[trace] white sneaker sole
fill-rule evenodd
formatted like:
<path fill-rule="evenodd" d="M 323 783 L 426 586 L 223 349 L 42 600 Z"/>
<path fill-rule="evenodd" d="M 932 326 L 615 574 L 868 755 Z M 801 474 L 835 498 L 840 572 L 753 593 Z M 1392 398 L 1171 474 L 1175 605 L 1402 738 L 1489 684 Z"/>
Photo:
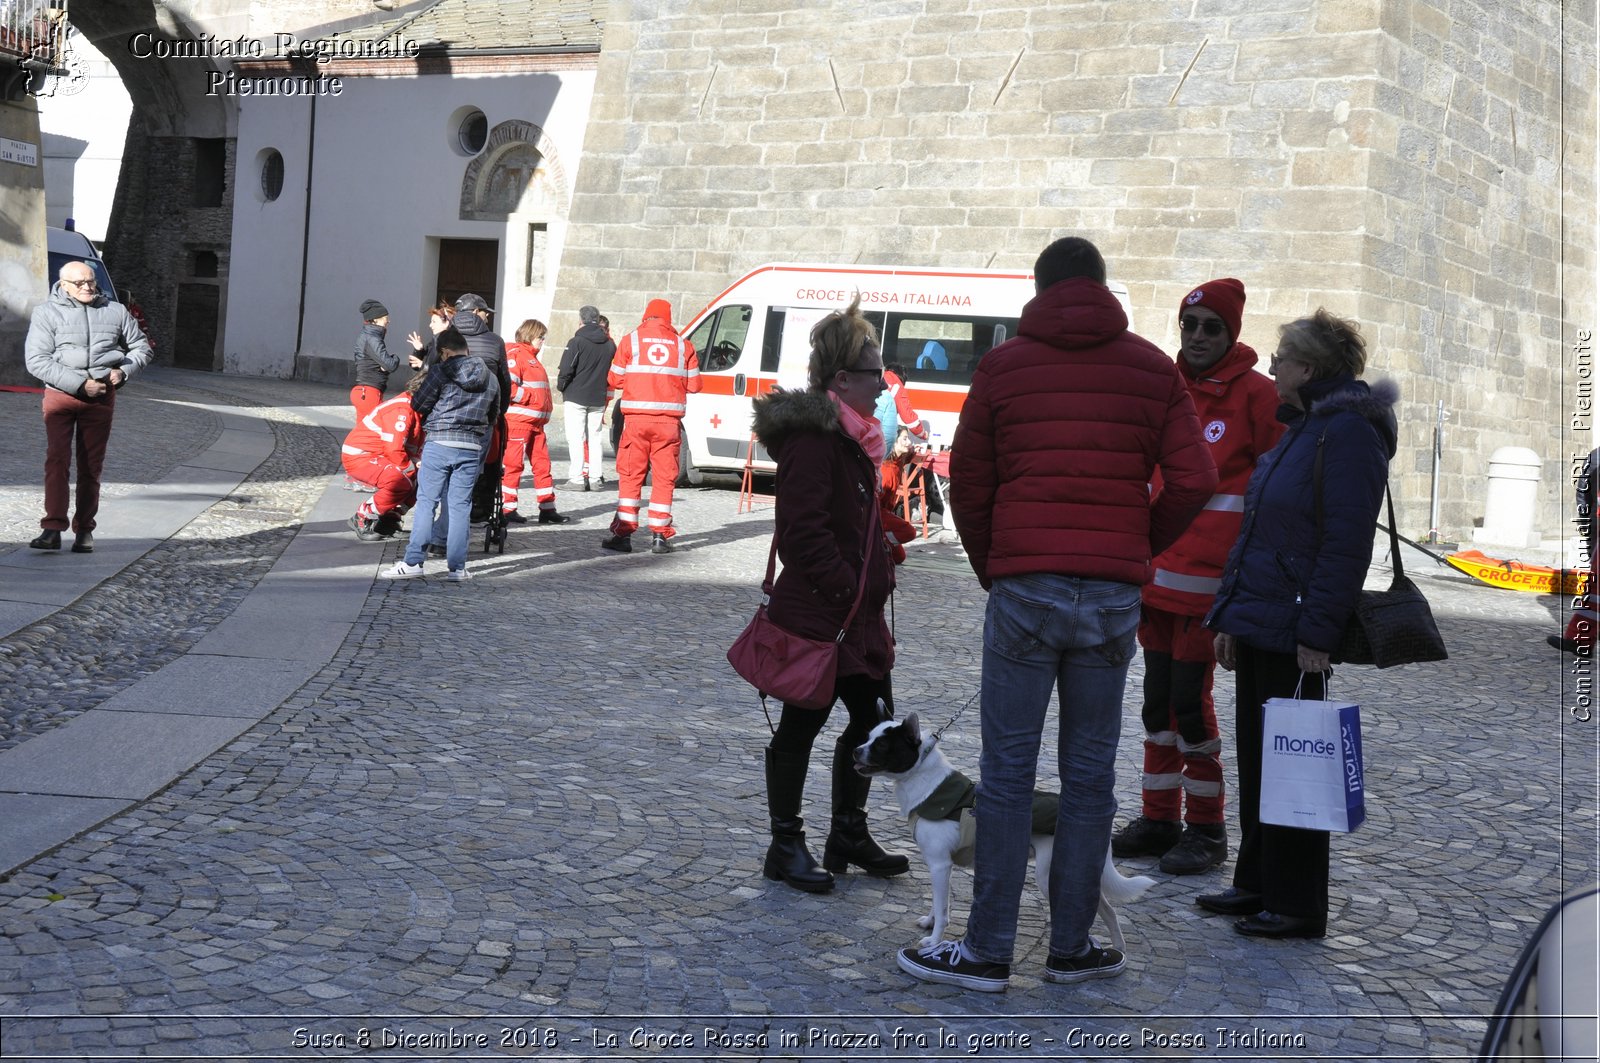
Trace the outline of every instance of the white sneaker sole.
<path fill-rule="evenodd" d="M 1069 972 L 1056 971 L 1046 967 L 1043 976 L 1046 981 L 1059 984 L 1070 984 L 1088 980 L 1117 977 L 1124 971 L 1126 964 L 1125 960 L 1113 966 Z"/>

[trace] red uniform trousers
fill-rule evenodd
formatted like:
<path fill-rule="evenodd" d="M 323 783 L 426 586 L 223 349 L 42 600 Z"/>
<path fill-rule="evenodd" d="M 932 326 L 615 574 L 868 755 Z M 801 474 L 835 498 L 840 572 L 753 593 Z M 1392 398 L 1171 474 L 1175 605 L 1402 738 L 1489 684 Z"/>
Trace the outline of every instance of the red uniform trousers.
<path fill-rule="evenodd" d="M 94 531 L 99 504 L 102 468 L 113 421 L 116 390 L 109 387 L 105 394 L 95 399 L 84 399 L 50 388 L 44 389 L 42 411 L 46 436 L 44 495 L 44 515 L 40 523 L 42 529 L 80 533 Z M 68 514 L 70 498 L 69 475 L 73 456 L 76 443 L 77 475 L 76 511 L 69 525 Z"/>
<path fill-rule="evenodd" d="M 362 501 L 357 513 L 364 518 L 373 518 L 392 513 L 397 518 L 415 504 L 417 491 L 416 466 L 412 463 L 412 472 L 408 474 L 381 454 L 342 454 L 342 462 L 349 478 L 374 488 L 374 495 Z"/>
<path fill-rule="evenodd" d="M 507 438 L 502 457 L 504 471 L 501 488 L 503 510 L 509 512 L 518 510 L 519 489 L 525 458 L 529 466 L 535 489 L 535 496 L 540 510 L 554 510 L 556 506 L 554 484 L 544 422 L 529 418 L 507 415 Z"/>
<path fill-rule="evenodd" d="M 1171 613 L 1145 604 L 1137 637 L 1144 648 L 1146 670 L 1142 718 L 1146 734 L 1144 745 L 1143 814 L 1148 819 L 1206 824 L 1223 823 L 1223 780 L 1220 739 L 1212 695 L 1215 664 L 1213 633 L 1203 627 L 1202 618 Z"/>
<path fill-rule="evenodd" d="M 350 400 L 355 412 L 355 422 L 359 423 L 364 418 L 378 405 L 383 401 L 383 391 L 377 387 L 370 385 L 356 385 L 351 389 Z"/>
<path fill-rule="evenodd" d="M 629 413 L 625 419 L 616 461 L 619 489 L 618 507 L 611 527 L 612 534 L 630 535 L 638 528 L 638 515 L 647 470 L 652 479 L 647 516 L 649 532 L 669 539 L 674 536 L 671 508 L 674 484 L 679 471 L 680 419 L 673 416 L 657 416 Z"/>

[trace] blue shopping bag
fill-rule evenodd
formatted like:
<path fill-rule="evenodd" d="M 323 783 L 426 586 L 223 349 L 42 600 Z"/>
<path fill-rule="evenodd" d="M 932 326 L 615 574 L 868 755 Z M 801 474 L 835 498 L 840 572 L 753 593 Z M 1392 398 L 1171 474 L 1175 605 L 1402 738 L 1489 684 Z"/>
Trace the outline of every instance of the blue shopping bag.
<path fill-rule="evenodd" d="M 1264 704 L 1260 822 L 1334 832 L 1353 832 L 1365 819 L 1365 795 L 1359 706 L 1354 703 L 1274 697 Z"/>

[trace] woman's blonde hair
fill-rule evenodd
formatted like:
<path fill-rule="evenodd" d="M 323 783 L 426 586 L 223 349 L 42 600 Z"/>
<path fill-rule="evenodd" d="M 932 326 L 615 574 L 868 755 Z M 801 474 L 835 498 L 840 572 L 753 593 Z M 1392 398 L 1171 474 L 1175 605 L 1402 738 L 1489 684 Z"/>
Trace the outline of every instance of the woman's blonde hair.
<path fill-rule="evenodd" d="M 838 371 L 852 369 L 860 363 L 863 350 L 869 345 L 876 346 L 879 341 L 874 326 L 859 310 L 860 296 L 859 291 L 846 309 L 831 313 L 818 322 L 810 332 L 811 351 L 808 370 L 808 380 L 811 390 L 824 390 Z"/>
<path fill-rule="evenodd" d="M 530 346 L 544 339 L 548 331 L 546 325 L 537 319 L 526 319 L 517 329 L 515 335 L 516 341 Z"/>
<path fill-rule="evenodd" d="M 1314 380 L 1347 373 L 1358 378 L 1363 374 L 1367 357 L 1366 344 L 1355 321 L 1338 317 L 1320 306 L 1313 315 L 1280 325 L 1279 356 L 1301 361 L 1310 367 Z"/>

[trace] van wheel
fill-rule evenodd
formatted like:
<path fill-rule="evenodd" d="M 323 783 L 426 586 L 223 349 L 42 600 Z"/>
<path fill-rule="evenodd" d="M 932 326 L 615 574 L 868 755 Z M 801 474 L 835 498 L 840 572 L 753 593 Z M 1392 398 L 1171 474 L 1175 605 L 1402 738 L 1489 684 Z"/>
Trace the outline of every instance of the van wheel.
<path fill-rule="evenodd" d="M 703 482 L 705 474 L 690 462 L 689 444 L 685 432 L 680 428 L 679 472 L 676 482 L 676 486 L 700 486 Z"/>

